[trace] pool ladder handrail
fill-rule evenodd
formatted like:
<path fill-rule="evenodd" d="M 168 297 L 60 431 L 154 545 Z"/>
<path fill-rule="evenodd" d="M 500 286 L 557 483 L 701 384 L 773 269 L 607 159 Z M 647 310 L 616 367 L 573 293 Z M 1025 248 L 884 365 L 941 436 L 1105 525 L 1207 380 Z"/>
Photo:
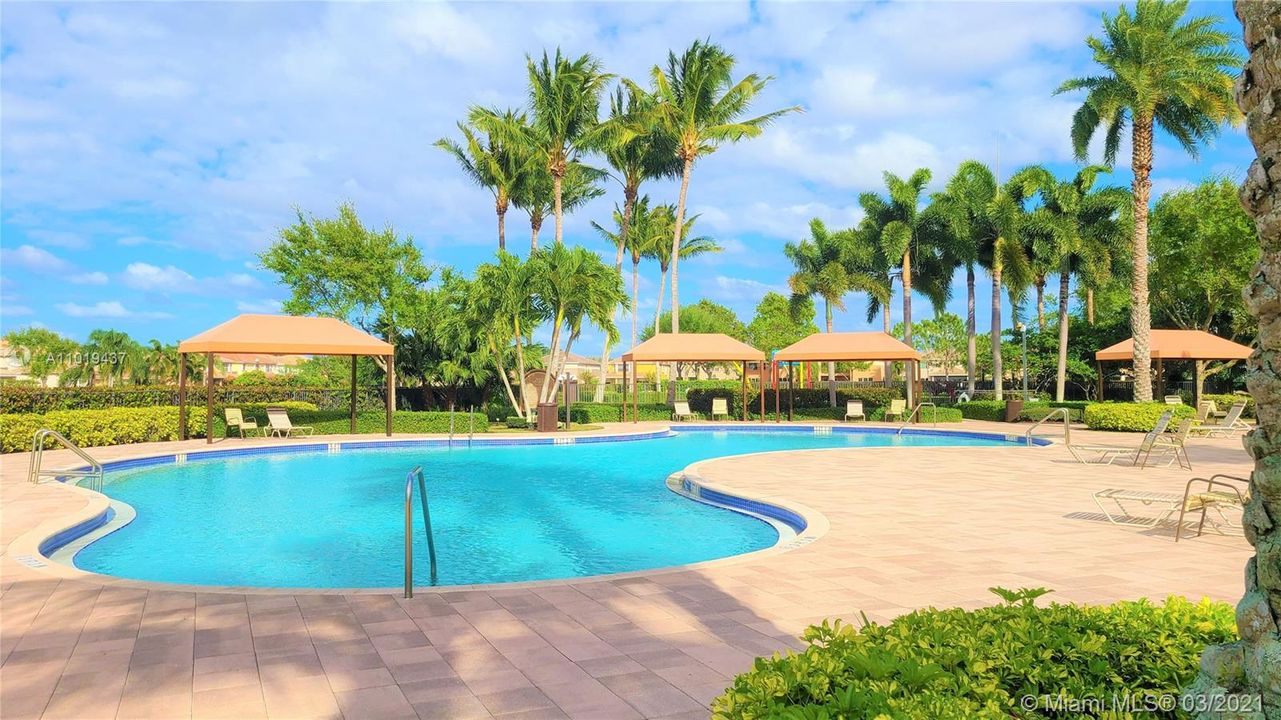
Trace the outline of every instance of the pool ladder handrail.
<path fill-rule="evenodd" d="M 431 523 L 428 498 L 425 486 L 425 477 L 420 465 L 408 473 L 405 488 L 405 579 L 404 598 L 413 598 L 413 560 L 412 527 L 413 513 L 412 502 L 414 483 L 416 478 L 424 517 L 423 521 L 428 544 L 431 583 L 435 583 L 437 576 L 437 560 Z"/>
<path fill-rule="evenodd" d="M 917 404 L 907 418 L 897 430 L 895 434 L 900 435 L 911 423 L 914 417 L 919 419 L 921 415 L 921 409 L 925 406 L 929 406 L 935 409 L 932 415 L 932 426 L 937 428 L 937 406 L 934 402 L 925 401 Z"/>
<path fill-rule="evenodd" d="M 103 467 L 98 461 L 63 435 L 55 430 L 44 428 L 36 431 L 33 436 L 33 443 L 28 478 L 30 483 L 38 483 L 41 477 L 59 478 L 64 477 L 90 478 L 89 489 L 101 492 L 103 485 Z M 42 469 L 45 440 L 52 437 L 66 449 L 70 450 L 88 464 L 90 470 L 56 470 L 46 471 Z"/>
<path fill-rule="evenodd" d="M 1026 431 L 1024 435 L 1025 444 L 1030 447 L 1033 446 L 1034 431 L 1043 424 L 1061 415 L 1063 420 L 1064 436 L 1064 445 L 1070 445 L 1070 413 L 1068 408 L 1064 407 L 1055 408 Z"/>

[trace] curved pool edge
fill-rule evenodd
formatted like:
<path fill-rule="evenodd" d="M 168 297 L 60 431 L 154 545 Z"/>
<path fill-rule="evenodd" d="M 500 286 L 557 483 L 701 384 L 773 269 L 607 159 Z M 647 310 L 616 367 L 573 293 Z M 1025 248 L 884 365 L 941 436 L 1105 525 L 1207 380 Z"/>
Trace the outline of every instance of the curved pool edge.
<path fill-rule="evenodd" d="M 298 595 L 400 593 L 404 588 L 316 588 L 198 585 L 144 581 L 87 571 L 70 564 L 75 552 L 99 538 L 126 526 L 135 514 L 132 508 L 103 494 L 65 482 L 41 483 L 85 495 L 89 502 L 77 513 L 48 519 L 12 541 L 6 552 L 22 565 L 64 579 L 81 579 L 107 585 L 180 592 L 243 593 Z M 742 562 L 808 545 L 831 528 L 825 516 L 817 510 L 778 496 L 753 496 L 736 489 L 702 480 L 698 468 L 741 454 L 700 460 L 667 477 L 667 489 L 692 500 L 758 518 L 779 530 L 780 526 L 792 528 L 794 534 L 779 533 L 779 541 L 767 548 L 694 563 L 615 573 L 541 580 L 445 586 L 414 586 L 420 592 L 488 591 L 570 585 L 693 570 L 709 565 Z M 441 438 L 392 438 L 387 440 L 282 443 L 241 448 L 137 455 L 102 464 L 105 472 L 156 465 L 252 455 L 372 449 L 383 447 L 439 447 L 468 442 Z M 656 430 L 583 436 L 524 438 L 476 438 L 476 442 L 495 445 L 560 445 L 657 439 L 681 432 L 783 432 L 896 434 L 900 427 L 871 425 L 777 424 L 724 425 L 704 424 L 675 424 Z M 976 431 L 905 428 L 901 434 L 957 436 L 999 441 L 1024 446 L 1024 436 Z M 805 522 L 803 529 L 769 514 L 771 510 L 789 513 Z M 112 522 L 113 504 L 128 507 L 128 516 Z M 1055 444 L 1046 438 L 1032 438 L 1031 448 Z M 69 555 L 60 550 L 78 545 Z M 810 450 L 786 450 L 769 452 L 806 452 Z M 675 477 L 680 489 L 671 484 Z"/>

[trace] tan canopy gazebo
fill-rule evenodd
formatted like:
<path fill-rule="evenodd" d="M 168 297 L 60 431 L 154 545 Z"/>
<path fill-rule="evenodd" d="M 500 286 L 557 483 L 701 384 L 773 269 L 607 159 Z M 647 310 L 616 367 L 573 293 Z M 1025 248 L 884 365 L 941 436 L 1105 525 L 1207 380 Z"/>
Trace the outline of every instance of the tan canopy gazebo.
<path fill-rule="evenodd" d="M 187 417 L 186 394 L 187 384 L 186 355 L 192 353 L 206 353 L 206 436 L 208 444 L 213 442 L 213 371 L 214 355 L 218 353 L 254 353 L 272 355 L 334 355 L 351 357 L 350 432 L 356 432 L 356 359 L 360 356 L 384 357 L 387 369 L 386 434 L 392 435 L 394 372 L 394 346 L 334 318 L 319 317 L 243 314 L 179 343 L 179 394 L 181 438 L 187 440 Z"/>
<path fill-rule="evenodd" d="M 1248 359 L 1253 352 L 1251 348 L 1200 330 L 1155 329 L 1150 331 L 1150 346 L 1151 358 L 1155 361 L 1159 395 L 1164 395 L 1163 361 L 1168 360 L 1206 361 L 1211 360 L 1235 360 Z M 1103 399 L 1103 380 L 1102 363 L 1106 361 L 1133 362 L 1134 340 L 1130 338 L 1096 352 L 1095 356 L 1099 371 L 1098 388 L 1099 400 Z M 1199 383 L 1194 383 L 1194 406 L 1200 403 Z"/>
<path fill-rule="evenodd" d="M 890 335 L 882 332 L 841 332 L 837 333 L 815 333 L 773 354 L 775 363 L 789 363 L 789 421 L 792 414 L 792 388 L 790 364 L 798 362 L 844 362 L 899 361 L 916 363 L 918 371 L 913 377 L 919 377 L 919 365 L 922 355 L 915 349 Z M 914 390 L 909 383 L 907 390 L 907 403 L 909 408 L 913 408 Z M 780 414 L 780 392 L 776 382 L 776 415 Z"/>
<path fill-rule="evenodd" d="M 634 369 L 636 364 L 642 362 L 741 362 L 743 367 L 742 378 L 742 420 L 747 421 L 747 362 L 757 362 L 760 371 L 761 385 L 761 416 L 764 423 L 765 353 L 754 348 L 725 334 L 711 333 L 658 334 L 641 343 L 622 355 L 624 389 L 628 383 L 627 367 L 630 363 Z M 633 422 L 638 421 L 638 391 L 633 383 L 632 390 Z M 626 400 L 623 404 L 623 420 L 626 420 Z"/>

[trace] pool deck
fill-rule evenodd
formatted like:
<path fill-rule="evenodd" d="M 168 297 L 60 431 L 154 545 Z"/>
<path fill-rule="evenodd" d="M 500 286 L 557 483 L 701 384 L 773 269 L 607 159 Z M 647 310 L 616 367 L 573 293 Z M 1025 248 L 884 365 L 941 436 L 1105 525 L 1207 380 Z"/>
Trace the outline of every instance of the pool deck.
<path fill-rule="evenodd" d="M 90 495 L 55 483 L 27 484 L 27 454 L 0 455 L 0 707 L 6 720 L 25 718 L 603 718 L 706 718 L 708 702 L 756 657 L 799 645 L 795 637 L 807 625 L 829 617 L 882 621 L 926 605 L 974 607 L 994 603 L 989 586 L 1052 588 L 1051 600 L 1095 603 L 1174 594 L 1236 601 L 1250 548 L 1241 536 L 1210 534 L 1173 543 L 1171 528 L 1118 527 L 1105 521 L 1090 498 L 1094 491 L 1109 487 L 1181 492 L 1187 478 L 1221 472 L 1245 476 L 1252 466 L 1238 439 L 1200 439 L 1189 442 L 1194 469 L 1078 465 L 1063 447 L 850 448 L 780 452 L 705 461 L 696 468 L 701 479 L 746 496 L 784 498 L 821 512 L 831 526 L 818 538 L 797 548 L 624 577 L 457 590 L 419 588 L 411 601 L 392 593 L 313 593 L 197 592 L 155 584 L 102 582 L 90 576 L 66 578 L 23 564 L 9 546 L 39 525 L 84 512 Z M 92 449 L 100 460 L 208 448 L 202 440 Z M 1137 445 L 1139 435 L 1072 430 L 1075 441 Z M 969 421 L 940 427 L 1009 433 L 1010 425 Z M 667 423 L 616 424 L 601 432 L 658 429 Z M 45 453 L 51 467 L 71 466 L 68 452 Z M 213 447 L 281 442 L 231 439 Z"/>

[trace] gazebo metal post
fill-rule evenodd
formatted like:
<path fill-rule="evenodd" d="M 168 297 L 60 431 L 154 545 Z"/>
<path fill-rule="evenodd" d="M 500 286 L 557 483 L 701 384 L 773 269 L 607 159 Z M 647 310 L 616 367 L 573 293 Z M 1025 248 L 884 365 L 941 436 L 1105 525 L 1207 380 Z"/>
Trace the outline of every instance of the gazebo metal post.
<path fill-rule="evenodd" d="M 627 399 L 628 381 L 627 362 L 623 359 L 622 364 L 621 408 L 620 418 L 622 422 L 626 422 L 627 418 Z"/>
<path fill-rule="evenodd" d="M 1202 377 L 1201 366 L 1202 360 L 1193 360 L 1193 407 L 1199 410 L 1201 402 L 1201 391 Z"/>
<path fill-rule="evenodd" d="M 187 410 L 186 401 L 187 379 L 187 358 L 185 353 L 179 353 L 179 438 L 186 441 L 189 437 L 187 425 Z"/>
<path fill-rule="evenodd" d="M 773 374 L 775 394 L 775 408 L 776 422 L 781 422 L 781 415 L 780 394 L 781 390 L 780 385 L 779 365 L 777 361 L 773 361 Z"/>
<path fill-rule="evenodd" d="M 386 355 L 386 379 L 387 385 L 385 403 L 385 431 L 387 436 L 390 437 L 393 431 L 393 412 L 394 414 L 393 402 L 395 382 L 394 355 Z"/>
<path fill-rule="evenodd" d="M 633 362 L 633 377 L 632 392 L 633 408 L 632 419 L 633 423 L 638 423 L 638 383 L 635 381 L 638 370 L 634 360 Z M 657 379 L 658 368 L 655 364 L 655 373 Z M 674 382 L 674 380 L 669 379 L 669 381 Z"/>
<path fill-rule="evenodd" d="M 746 422 L 748 418 L 747 395 L 747 361 L 743 361 L 742 366 L 741 400 L 742 414 L 742 421 Z"/>
<path fill-rule="evenodd" d="M 207 444 L 213 444 L 213 353 L 209 351 L 206 355 L 206 434 Z"/>
<path fill-rule="evenodd" d="M 1156 359 L 1156 374 L 1157 396 L 1162 398 L 1163 401 L 1165 394 L 1165 383 L 1163 369 L 1163 362 L 1159 355 Z"/>
<path fill-rule="evenodd" d="M 351 355 L 351 375 L 350 398 L 349 432 L 352 434 L 356 434 L 356 416 L 357 394 L 357 355 Z"/>

